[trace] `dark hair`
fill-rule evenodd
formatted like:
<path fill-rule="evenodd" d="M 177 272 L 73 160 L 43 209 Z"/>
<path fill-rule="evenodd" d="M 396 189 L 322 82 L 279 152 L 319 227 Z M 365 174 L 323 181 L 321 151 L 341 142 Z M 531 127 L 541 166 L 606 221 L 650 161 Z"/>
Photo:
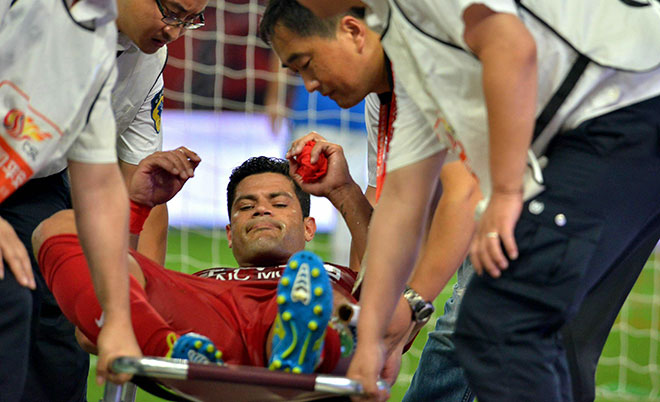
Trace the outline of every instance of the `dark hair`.
<path fill-rule="evenodd" d="M 338 22 L 343 16 L 348 15 L 363 19 L 365 14 L 365 9 L 357 7 L 352 8 L 344 14 L 324 19 L 318 17 L 295 0 L 270 0 L 265 11 L 260 23 L 258 35 L 269 46 L 276 26 L 281 25 L 297 35 L 303 37 L 318 36 L 326 38 L 331 38 L 335 36 Z"/>
<path fill-rule="evenodd" d="M 283 175 L 291 181 L 294 187 L 296 195 L 300 203 L 302 210 L 302 214 L 304 218 L 309 216 L 310 210 L 310 195 L 302 190 L 298 184 L 289 176 L 289 162 L 284 159 L 262 156 L 250 158 L 240 165 L 232 170 L 227 188 L 227 204 L 229 217 L 231 218 L 231 211 L 235 196 L 235 192 L 236 188 L 241 181 L 247 177 L 252 175 L 264 173 L 278 173 Z"/>

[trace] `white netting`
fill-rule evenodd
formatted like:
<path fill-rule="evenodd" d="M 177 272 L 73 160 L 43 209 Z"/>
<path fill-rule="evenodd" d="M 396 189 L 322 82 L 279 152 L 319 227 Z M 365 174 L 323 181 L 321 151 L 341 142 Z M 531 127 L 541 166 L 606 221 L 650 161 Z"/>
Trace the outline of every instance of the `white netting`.
<path fill-rule="evenodd" d="M 227 250 L 224 229 L 227 217 L 224 195 L 230 168 L 239 164 L 249 156 L 259 155 L 283 156 L 291 139 L 313 128 L 351 151 L 349 161 L 353 175 L 363 184 L 366 178 L 366 141 L 362 130 L 363 118 L 360 107 L 350 111 L 333 108 L 317 95 L 306 96 L 299 79 L 275 67 L 270 50 L 256 35 L 260 15 L 266 7 L 263 0 L 211 1 L 206 12 L 207 26 L 201 30 L 187 32 L 186 37 L 170 45 L 170 56 L 165 74 L 166 88 L 166 101 L 163 119 L 165 149 L 187 144 L 200 154 L 204 160 L 194 180 L 186 186 L 192 190 L 177 197 L 170 207 L 172 222 L 178 228 L 171 232 L 167 266 L 189 272 L 210 266 L 229 265 L 234 263 Z M 615 400 L 630 399 L 652 400 L 660 397 L 658 354 L 660 319 L 660 262 L 654 260 L 644 271 L 638 285 L 626 304 L 609 340 L 599 366 L 598 383 L 599 400 Z M 335 230 L 336 216 L 329 212 L 332 208 L 314 199 L 312 215 L 322 216 L 322 230 L 331 232 L 330 236 L 323 236 L 309 247 L 325 257 L 341 263 L 347 257 L 341 253 L 348 249 L 345 229 Z M 423 333 L 403 360 L 401 374 L 394 395 L 400 396 L 410 380 L 427 334 Z M 273 131 L 268 112 L 289 118 L 281 128 Z M 438 312 L 449 295 L 449 287 L 436 303 Z M 269 82 L 287 83 L 269 87 Z M 427 328 L 432 328 L 433 319 Z"/>

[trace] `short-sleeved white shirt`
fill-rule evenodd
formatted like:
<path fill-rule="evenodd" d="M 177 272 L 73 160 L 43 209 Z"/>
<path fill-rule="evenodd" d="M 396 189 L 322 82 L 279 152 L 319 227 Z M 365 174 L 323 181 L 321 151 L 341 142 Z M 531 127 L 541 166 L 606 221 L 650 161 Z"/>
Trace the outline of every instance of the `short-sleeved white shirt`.
<path fill-rule="evenodd" d="M 10 181 L 15 188 L 36 172 L 41 176 L 55 173 L 65 168 L 67 159 L 90 163 L 111 163 L 116 161 L 115 122 L 111 107 L 111 90 L 116 79 L 115 50 L 117 36 L 115 3 L 111 1 L 89 0 L 78 2 L 70 8 L 65 1 L 20 0 L 8 8 L 0 23 L 0 117 L 5 123 L 0 128 L 3 150 L 0 154 L 0 177 Z M 8 186 L 0 191 L 6 193 Z"/>
<path fill-rule="evenodd" d="M 125 34 L 119 33 L 117 65 L 118 71 L 118 79 L 113 91 L 112 107 L 115 113 L 117 128 L 117 153 L 120 160 L 130 164 L 138 164 L 142 159 L 151 154 L 162 149 L 162 135 L 161 118 L 163 106 L 163 79 L 162 74 L 167 58 L 167 48 L 163 47 L 153 54 L 143 53 Z"/>
<path fill-rule="evenodd" d="M 390 172 L 415 163 L 427 158 L 447 148 L 433 132 L 424 117 L 416 106 L 403 90 L 397 92 L 396 103 L 396 117 L 394 124 L 393 136 L 389 145 L 389 151 L 386 162 L 386 172 Z M 371 93 L 365 99 L 365 121 L 368 137 L 368 186 L 377 187 L 377 160 L 380 100 L 377 94 Z"/>
<path fill-rule="evenodd" d="M 465 151 L 467 165 L 479 178 L 482 190 L 487 197 L 490 192 L 488 153 L 487 116 L 481 80 L 481 64 L 463 41 L 464 23 L 462 19 L 463 11 L 472 4 L 481 3 L 495 11 L 518 15 L 536 40 L 539 71 L 538 84 L 537 114 L 541 112 L 567 74 L 578 55 L 574 49 L 530 12 L 517 6 L 515 0 L 448 0 L 440 4 L 431 0 L 363 0 L 371 8 L 365 20 L 374 29 L 383 34 L 382 43 L 393 65 L 394 75 L 402 85 L 395 85 L 396 93 L 404 87 L 431 127 L 445 127 L 443 135 L 453 147 Z M 542 154 L 552 136 L 558 132 L 573 128 L 587 120 L 660 94 L 660 68 L 655 67 L 643 72 L 631 72 L 590 63 L 575 87 L 537 141 L 532 145 L 536 155 Z M 563 7 L 570 2 L 556 0 L 550 3 Z M 590 26 L 585 19 L 582 29 L 589 33 Z M 648 61 L 645 56 L 639 54 L 640 60 Z M 621 39 L 636 40 L 629 36 Z"/>

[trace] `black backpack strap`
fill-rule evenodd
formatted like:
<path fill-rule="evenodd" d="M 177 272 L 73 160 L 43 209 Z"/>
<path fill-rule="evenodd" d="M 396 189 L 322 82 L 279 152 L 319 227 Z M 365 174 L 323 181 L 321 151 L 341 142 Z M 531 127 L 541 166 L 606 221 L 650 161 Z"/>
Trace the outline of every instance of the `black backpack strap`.
<path fill-rule="evenodd" d="M 536 120 L 532 142 L 537 139 L 549 123 L 575 86 L 581 76 L 591 60 L 586 56 L 579 54 L 577 58 L 566 77 Z"/>

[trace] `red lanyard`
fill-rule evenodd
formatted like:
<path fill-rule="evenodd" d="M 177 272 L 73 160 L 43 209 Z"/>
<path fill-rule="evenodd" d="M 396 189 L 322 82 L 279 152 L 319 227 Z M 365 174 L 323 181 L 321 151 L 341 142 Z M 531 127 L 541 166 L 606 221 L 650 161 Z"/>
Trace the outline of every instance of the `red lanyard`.
<path fill-rule="evenodd" d="M 388 96 L 379 96 L 381 103 L 379 113 L 378 133 L 377 152 L 377 177 L 376 202 L 380 198 L 386 174 L 386 162 L 393 131 L 393 124 L 396 118 L 396 98 L 393 90 Z"/>

